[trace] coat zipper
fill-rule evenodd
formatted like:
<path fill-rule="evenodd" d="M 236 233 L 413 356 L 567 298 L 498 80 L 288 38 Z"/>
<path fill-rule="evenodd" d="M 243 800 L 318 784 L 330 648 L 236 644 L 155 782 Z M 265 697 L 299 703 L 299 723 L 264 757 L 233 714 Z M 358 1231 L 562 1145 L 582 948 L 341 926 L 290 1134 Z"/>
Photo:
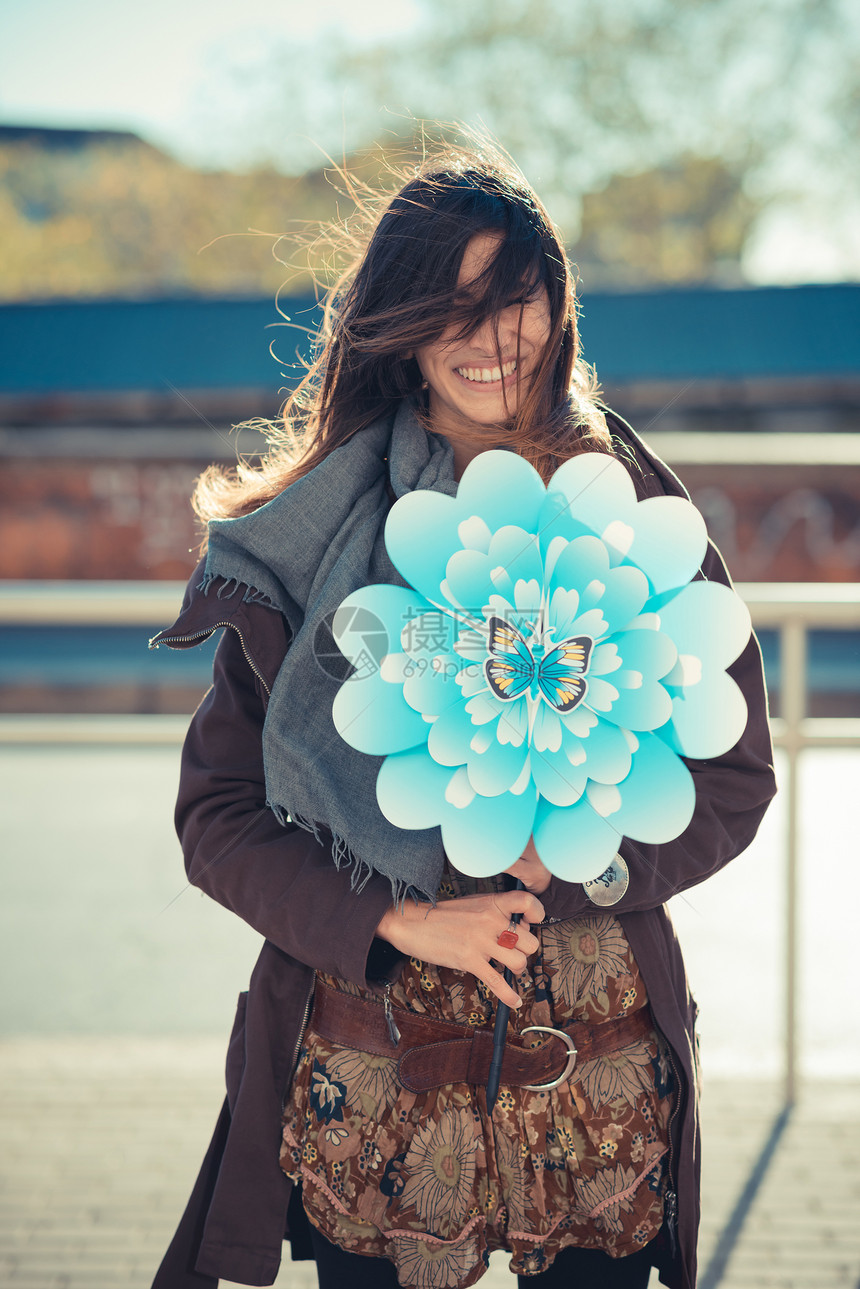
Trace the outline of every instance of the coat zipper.
<path fill-rule="evenodd" d="M 669 1148 L 668 1185 L 665 1197 L 665 1218 L 672 1260 L 677 1261 L 679 1253 L 678 1236 L 678 1210 L 675 1171 L 675 1149 L 674 1128 L 681 1108 L 682 1086 L 678 1067 L 673 1050 L 667 1039 L 662 1035 L 665 1046 L 668 1060 L 671 1067 L 676 1091 L 674 1104 L 667 1126 Z"/>
<path fill-rule="evenodd" d="M 283 1116 L 297 1064 L 301 1045 L 308 1022 L 314 993 L 315 977 L 314 973 L 309 986 L 306 997 L 302 1018 L 292 1056 L 289 1075 L 282 1099 L 281 1111 Z"/>
<path fill-rule="evenodd" d="M 157 648 L 162 644 L 169 645 L 173 643 L 189 643 L 195 640 L 205 639 L 211 636 L 216 629 L 228 627 L 235 631 L 239 638 L 243 653 L 246 660 L 265 690 L 267 697 L 271 697 L 271 690 L 249 651 L 242 632 L 234 623 L 225 621 L 216 623 L 210 628 L 187 635 L 166 637 L 158 641 L 156 645 L 151 647 Z"/>
<path fill-rule="evenodd" d="M 315 976 L 308 991 L 299 1032 L 293 1053 L 289 1079 L 282 1103 L 282 1114 L 286 1107 L 286 1102 L 296 1067 L 301 1043 L 308 1023 L 314 992 Z M 386 979 L 382 1002 L 378 1003 L 373 999 L 366 1000 L 382 1006 L 387 1023 L 389 1035 L 395 1048 L 399 1044 L 401 1036 L 393 1017 L 390 998 L 391 981 Z"/>

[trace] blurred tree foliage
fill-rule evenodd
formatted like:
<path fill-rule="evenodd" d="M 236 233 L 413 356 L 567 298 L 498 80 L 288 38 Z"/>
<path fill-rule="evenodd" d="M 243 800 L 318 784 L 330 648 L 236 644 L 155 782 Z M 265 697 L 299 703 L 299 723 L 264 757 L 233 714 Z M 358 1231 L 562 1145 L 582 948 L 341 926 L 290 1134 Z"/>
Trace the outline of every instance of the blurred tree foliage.
<path fill-rule="evenodd" d="M 856 185 L 855 149 L 860 117 L 860 18 L 855 0 L 565 0 L 422 0 L 423 22 L 411 34 L 370 47 L 328 41 L 299 57 L 292 47 L 290 77 L 285 76 L 287 53 L 272 52 L 269 61 L 270 97 L 260 97 L 268 122 L 277 122 L 276 150 L 310 136 L 329 149 L 352 148 L 386 131 L 409 139 L 413 132 L 411 117 L 484 123 L 512 153 L 571 236 L 575 236 L 580 198 L 615 175 L 643 172 L 689 155 L 719 158 L 736 173 L 773 192 L 793 169 L 808 184 L 811 171 L 794 165 L 800 157 L 824 167 L 842 164 Z M 290 130 L 276 103 L 289 84 Z M 256 120 L 249 135 L 265 136 L 267 121 Z"/>
<path fill-rule="evenodd" d="M 664 210 L 666 226 L 656 234 L 664 249 L 655 258 L 645 245 L 640 259 L 628 259 L 635 280 L 684 280 L 681 264 L 693 254 L 693 221 L 709 223 L 689 276 L 723 279 L 759 215 L 773 209 L 819 212 L 860 206 L 860 170 L 855 161 L 860 122 L 860 9 L 855 0 L 473 0 L 419 0 L 423 17 L 413 32 L 357 47 L 330 35 L 314 43 L 271 49 L 258 66 L 237 71 L 230 103 L 235 132 L 256 155 L 296 171 L 313 164 L 314 146 L 347 155 L 371 139 L 414 147 L 416 120 L 453 121 L 486 128 L 518 161 L 575 248 L 586 209 L 618 224 L 615 199 L 629 209 L 638 194 L 635 216 L 639 242 Z M 593 228 L 583 230 L 595 282 L 615 234 L 608 229 L 596 260 Z M 709 168 L 715 212 L 702 204 L 702 183 Z M 688 218 L 677 205 L 685 199 L 678 177 L 690 178 Z M 681 239 L 674 254 L 669 247 L 675 231 Z"/>
<path fill-rule="evenodd" d="M 196 171 L 130 135 L 111 140 L 95 133 L 92 143 L 67 148 L 4 140 L 0 131 L 0 298 L 7 300 L 54 297 L 115 295 L 141 297 L 182 293 L 272 294 L 285 282 L 288 290 L 308 290 L 311 281 L 288 268 L 292 248 L 279 237 L 303 227 L 305 222 L 333 218 L 338 197 L 321 172 L 293 179 L 267 167 L 248 174 Z"/>
<path fill-rule="evenodd" d="M 248 174 L 195 171 L 130 135 L 112 142 L 95 135 L 92 142 L 68 149 L 4 142 L 0 134 L 0 300 L 58 297 L 150 296 L 182 293 L 225 294 L 296 293 L 312 290 L 311 268 L 318 280 L 329 280 L 333 266 L 326 241 L 314 242 L 318 227 L 355 209 L 338 174 L 323 169 L 292 179 L 268 167 Z M 587 287 L 738 279 L 739 256 L 755 210 L 735 176 L 721 161 L 686 158 L 676 164 L 631 176 L 614 176 L 602 190 L 585 196 L 580 240 L 570 249 Z M 373 188 L 389 179 L 380 155 L 372 151 L 350 159 L 350 173 Z"/>
<path fill-rule="evenodd" d="M 855 152 L 860 116 L 860 13 L 850 0 L 473 0 L 421 0 L 425 17 L 413 33 L 357 47 L 335 37 L 269 50 L 264 65 L 238 70 L 232 95 L 227 74 L 218 79 L 224 121 L 209 120 L 211 138 L 231 138 L 244 172 L 195 170 L 143 143 L 95 136 L 87 146 L 62 150 L 0 138 L 0 298 L 183 293 L 307 291 L 312 281 L 289 238 L 354 209 L 321 164 L 326 149 L 349 160 L 372 186 L 384 172 L 372 142 L 410 164 L 421 153 L 424 119 L 484 125 L 515 157 L 561 224 L 586 287 L 737 280 L 758 217 L 778 203 L 860 198 Z M 311 265 L 327 277 L 326 245 L 311 249 Z"/>
<path fill-rule="evenodd" d="M 712 281 L 724 285 L 737 285 L 741 278 L 741 254 L 759 209 L 745 192 L 739 176 L 718 159 L 685 157 L 674 163 L 637 174 L 613 176 L 603 189 L 583 197 L 580 235 L 572 251 L 582 283 L 587 289 L 595 285 L 615 287 Z"/>

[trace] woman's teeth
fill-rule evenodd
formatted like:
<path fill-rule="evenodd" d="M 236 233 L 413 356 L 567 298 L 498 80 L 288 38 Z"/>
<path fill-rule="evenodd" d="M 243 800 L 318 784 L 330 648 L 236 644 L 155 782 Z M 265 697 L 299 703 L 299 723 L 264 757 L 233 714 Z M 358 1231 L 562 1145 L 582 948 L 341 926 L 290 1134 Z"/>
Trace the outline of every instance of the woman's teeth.
<path fill-rule="evenodd" d="M 489 383 L 496 382 L 513 374 L 516 369 L 516 360 L 512 360 L 501 367 L 485 368 L 462 367 L 456 369 L 461 376 L 470 381 L 482 383 Z"/>

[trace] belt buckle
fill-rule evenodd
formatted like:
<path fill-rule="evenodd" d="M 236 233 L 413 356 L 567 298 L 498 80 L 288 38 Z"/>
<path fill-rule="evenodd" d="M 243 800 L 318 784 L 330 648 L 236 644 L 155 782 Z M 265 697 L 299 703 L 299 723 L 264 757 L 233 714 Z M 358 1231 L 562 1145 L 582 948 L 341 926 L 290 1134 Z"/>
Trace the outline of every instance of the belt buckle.
<path fill-rule="evenodd" d="M 568 1080 L 573 1071 L 577 1056 L 577 1050 L 571 1038 L 566 1032 L 547 1026 L 534 1025 L 524 1028 L 521 1032 L 522 1036 L 527 1033 L 540 1031 L 556 1036 L 564 1042 L 568 1049 L 565 1068 L 560 1076 L 554 1080 L 544 1084 L 534 1085 L 522 1085 L 526 1090 L 543 1091 L 552 1090 Z"/>

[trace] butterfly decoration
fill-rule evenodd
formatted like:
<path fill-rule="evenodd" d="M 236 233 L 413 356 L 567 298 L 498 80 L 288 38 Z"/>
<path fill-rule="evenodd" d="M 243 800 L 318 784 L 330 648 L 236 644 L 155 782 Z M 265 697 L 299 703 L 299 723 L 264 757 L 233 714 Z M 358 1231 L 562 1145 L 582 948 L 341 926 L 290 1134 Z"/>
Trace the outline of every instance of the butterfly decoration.
<path fill-rule="evenodd" d="M 484 664 L 484 672 L 491 691 L 504 704 L 525 695 L 535 702 L 539 695 L 557 712 L 571 712 L 588 694 L 588 682 L 585 677 L 594 642 L 590 635 L 574 635 L 557 645 L 547 645 L 539 625 L 529 643 L 516 625 L 492 614 L 489 623 L 489 655 Z"/>
<path fill-rule="evenodd" d="M 531 646 L 516 626 L 494 615 L 489 618 L 489 656 L 483 664 L 487 682 L 493 694 L 502 701 L 511 701 L 525 694 L 535 702 L 539 694 L 556 712 L 565 713 L 574 709 L 586 696 L 589 685 L 585 676 L 594 642 L 588 635 L 575 636 L 547 648 L 538 635 Z"/>
<path fill-rule="evenodd" d="M 406 585 L 367 585 L 346 596 L 331 624 L 334 640 L 356 669 L 335 695 L 331 718 L 344 741 L 379 760 L 375 794 L 383 816 L 401 830 L 440 828 L 445 852 L 457 869 L 479 877 L 504 872 L 522 854 L 530 837 L 547 868 L 567 881 L 592 882 L 610 866 L 624 837 L 658 845 L 682 834 L 696 806 L 693 778 L 685 760 L 715 758 L 735 745 L 748 719 L 743 695 L 726 670 L 750 639 L 749 611 L 730 587 L 696 577 L 708 546 L 704 520 L 691 502 L 675 496 L 639 499 L 623 462 L 604 454 L 583 453 L 564 463 L 546 485 L 531 465 L 513 452 L 490 449 L 468 463 L 454 497 L 424 489 L 404 495 L 391 507 L 384 530 L 387 552 Z M 371 620 L 388 644 L 375 666 L 367 668 L 366 632 L 356 624 Z"/>

